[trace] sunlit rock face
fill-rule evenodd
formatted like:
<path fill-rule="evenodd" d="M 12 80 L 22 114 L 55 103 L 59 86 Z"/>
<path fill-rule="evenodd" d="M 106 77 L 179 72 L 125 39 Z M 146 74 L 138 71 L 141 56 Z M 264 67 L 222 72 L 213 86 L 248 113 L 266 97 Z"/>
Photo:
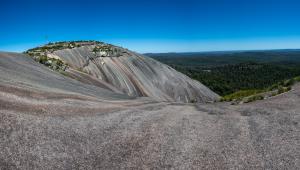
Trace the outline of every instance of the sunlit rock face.
<path fill-rule="evenodd" d="M 122 93 L 136 97 L 150 97 L 156 100 L 160 101 L 193 102 L 210 102 L 218 100 L 219 96 L 203 85 L 200 82 L 193 80 L 170 67 L 155 60 L 137 53 L 130 51 L 126 49 L 108 44 L 96 42 L 94 43 L 83 42 L 71 45 L 63 45 L 69 48 L 51 49 L 47 51 L 47 55 L 53 58 L 58 58 L 68 65 L 70 69 L 64 70 L 69 73 L 75 78 L 80 72 L 92 77 L 105 84 L 113 87 Z"/>
<path fill-rule="evenodd" d="M 150 97 L 133 97 L 125 94 L 114 86 L 95 76 L 73 69 L 70 64 L 64 73 L 61 69 L 54 71 L 52 65 L 47 67 L 36 62 L 27 55 L 16 53 L 6 53 L 0 52 L 0 169 L 89 169 L 236 169 L 300 169 L 299 161 L 300 153 L 299 145 L 300 137 L 299 131 L 300 117 L 300 84 L 293 86 L 291 91 L 264 100 L 233 106 L 226 102 L 190 104 L 170 102 L 156 102 Z M 116 60 L 121 63 L 118 69 L 126 69 L 129 75 L 148 76 L 148 72 L 162 74 L 147 83 L 152 83 L 153 89 L 159 89 L 162 94 L 172 94 L 177 91 L 173 90 L 164 92 L 163 78 L 174 83 L 173 88 L 184 88 L 186 84 L 175 85 L 179 80 L 172 76 L 180 74 L 153 60 L 146 58 L 140 59 L 136 56 L 122 56 L 118 58 L 112 58 L 102 65 L 107 66 L 107 62 Z M 132 74 L 130 69 L 125 67 L 123 60 L 129 63 L 139 62 L 151 64 L 151 67 L 145 67 L 143 74 L 137 71 Z M 150 68 L 157 69 L 165 69 L 163 74 L 159 70 L 148 71 Z M 80 50 L 84 47 L 80 47 L 73 50 Z M 128 76 L 122 72 L 120 76 Z M 142 85 L 145 89 L 150 87 Z M 137 66 L 132 68 L 139 70 Z"/>

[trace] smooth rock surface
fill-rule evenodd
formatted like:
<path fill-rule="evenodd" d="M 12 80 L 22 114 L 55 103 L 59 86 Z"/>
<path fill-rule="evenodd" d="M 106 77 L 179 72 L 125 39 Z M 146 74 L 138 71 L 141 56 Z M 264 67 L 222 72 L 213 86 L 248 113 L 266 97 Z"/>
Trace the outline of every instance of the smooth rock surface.
<path fill-rule="evenodd" d="M 145 97 L 150 97 L 158 101 L 164 101 L 193 102 L 197 101 L 202 103 L 215 101 L 219 99 L 218 95 L 197 81 L 193 80 L 170 67 L 155 60 L 122 48 L 116 47 L 121 55 L 104 57 L 97 56 L 92 52 L 95 45 L 89 45 L 76 48 L 59 50 L 53 52 L 53 55 L 57 56 L 70 65 L 70 67 L 76 70 L 81 70 L 86 73 L 111 85 L 125 94 L 138 97 L 144 96 Z"/>
<path fill-rule="evenodd" d="M 169 102 L 157 102 L 150 98 L 134 98 L 89 84 L 85 84 L 57 73 L 21 54 L 11 53 L 0 53 L 0 169 L 122 169 L 290 169 L 300 169 L 300 85 L 294 86 L 292 91 L 283 94 L 263 101 L 233 106 L 226 103 L 200 104 L 189 104 Z"/>

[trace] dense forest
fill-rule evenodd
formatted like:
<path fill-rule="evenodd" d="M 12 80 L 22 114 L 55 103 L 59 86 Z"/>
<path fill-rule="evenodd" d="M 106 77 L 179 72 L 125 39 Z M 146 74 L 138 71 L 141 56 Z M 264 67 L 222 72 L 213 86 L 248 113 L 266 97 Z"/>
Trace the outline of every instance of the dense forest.
<path fill-rule="evenodd" d="M 257 51 L 235 52 L 223 52 L 201 53 L 177 53 L 155 54 L 146 54 L 170 66 L 196 80 L 201 82 L 220 95 L 223 96 L 242 90 L 259 90 L 264 89 L 274 84 L 300 75 L 300 50 L 274 50 L 272 51 Z"/>

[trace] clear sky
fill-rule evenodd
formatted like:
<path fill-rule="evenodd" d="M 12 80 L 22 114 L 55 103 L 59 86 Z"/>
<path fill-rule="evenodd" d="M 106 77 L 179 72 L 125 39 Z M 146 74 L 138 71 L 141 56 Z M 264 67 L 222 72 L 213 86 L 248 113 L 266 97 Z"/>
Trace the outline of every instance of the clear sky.
<path fill-rule="evenodd" d="M 263 49 L 300 48 L 300 0 L 294 0 L 97 0 L 17 0 L 0 0 L 0 51 L 22 51 L 45 43 L 66 40 L 98 40 L 122 46 L 140 52 L 186 52 L 232 50 Z"/>

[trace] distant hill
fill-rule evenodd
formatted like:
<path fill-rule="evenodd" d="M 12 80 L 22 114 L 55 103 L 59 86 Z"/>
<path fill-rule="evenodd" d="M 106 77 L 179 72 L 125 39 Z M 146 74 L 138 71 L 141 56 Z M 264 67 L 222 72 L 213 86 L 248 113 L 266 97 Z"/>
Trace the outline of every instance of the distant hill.
<path fill-rule="evenodd" d="M 167 64 L 172 64 L 188 66 L 219 66 L 229 64 L 236 64 L 246 62 L 269 63 L 280 64 L 284 63 L 285 64 L 291 64 L 300 63 L 300 49 L 288 49 L 284 50 L 267 50 L 245 51 L 230 51 L 208 52 L 202 52 L 180 53 L 150 53 L 144 54 Z"/>

